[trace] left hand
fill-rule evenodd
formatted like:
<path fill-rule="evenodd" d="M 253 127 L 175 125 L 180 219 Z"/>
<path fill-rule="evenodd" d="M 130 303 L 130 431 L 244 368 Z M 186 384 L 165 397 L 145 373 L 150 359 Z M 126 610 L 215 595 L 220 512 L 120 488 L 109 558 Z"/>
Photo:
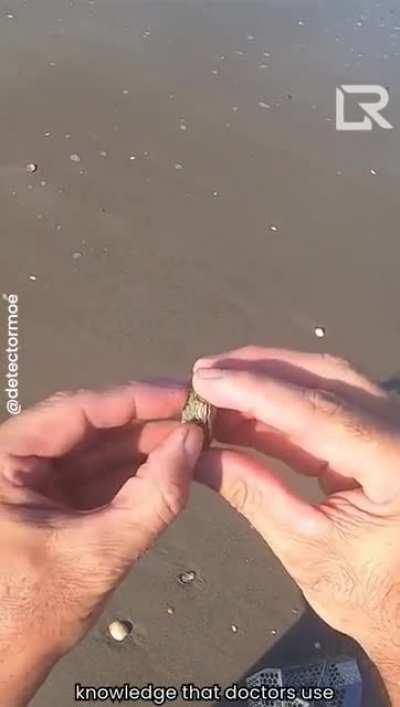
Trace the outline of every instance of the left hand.
<path fill-rule="evenodd" d="M 175 518 L 187 501 L 193 470 L 202 448 L 202 432 L 194 425 L 182 425 L 170 419 L 182 409 L 186 393 L 184 388 L 146 383 L 134 383 L 104 392 L 83 391 L 58 394 L 0 425 L 0 664 L 1 706 L 18 707 L 26 704 L 54 662 L 82 638 L 98 617 L 107 598 L 128 572 L 133 563 L 150 547 L 157 537 Z"/>

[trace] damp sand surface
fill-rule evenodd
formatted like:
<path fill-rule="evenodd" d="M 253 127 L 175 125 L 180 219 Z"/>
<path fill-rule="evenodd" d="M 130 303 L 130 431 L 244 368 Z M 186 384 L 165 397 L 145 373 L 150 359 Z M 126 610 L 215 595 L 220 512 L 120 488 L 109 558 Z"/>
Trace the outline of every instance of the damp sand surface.
<path fill-rule="evenodd" d="M 395 377 L 399 368 L 400 328 L 398 324 L 398 185 L 400 165 L 396 131 L 377 129 L 369 133 L 338 133 L 335 129 L 335 89 L 339 84 L 376 83 L 389 87 L 390 101 L 385 117 L 400 127 L 399 79 L 400 13 L 393 2 L 315 4 L 304 0 L 238 1 L 172 0 L 165 2 L 18 0 L 0 8 L 0 83 L 4 99 L 0 115 L 1 292 L 18 292 L 24 341 L 20 401 L 26 406 L 56 390 L 124 381 L 135 376 L 158 375 L 187 376 L 196 357 L 250 343 L 334 353 L 352 359 L 380 381 Z M 229 685 L 257 667 L 306 660 L 343 649 L 355 655 L 355 647 L 317 622 L 304 605 L 301 595 L 272 553 L 245 521 L 205 489 L 195 486 L 188 510 L 141 561 L 113 597 L 97 625 L 81 645 L 57 666 L 33 703 L 35 707 L 68 707 L 74 703 L 73 684 L 179 685 L 184 683 Z M 318 499 L 314 485 L 271 460 L 270 465 L 300 493 Z M 124 642 L 112 641 L 107 628 L 115 620 L 134 626 Z M 366 696 L 366 704 L 377 705 L 376 698 Z"/>

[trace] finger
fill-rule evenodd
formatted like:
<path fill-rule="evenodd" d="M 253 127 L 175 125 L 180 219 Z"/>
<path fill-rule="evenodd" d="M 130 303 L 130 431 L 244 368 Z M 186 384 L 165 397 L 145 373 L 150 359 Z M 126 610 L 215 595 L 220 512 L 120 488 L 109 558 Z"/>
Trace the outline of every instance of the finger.
<path fill-rule="evenodd" d="M 293 383 L 316 385 L 315 376 L 324 379 L 324 386 L 328 385 L 327 381 L 334 384 L 340 382 L 363 390 L 379 397 L 386 397 L 386 393 L 382 388 L 371 381 L 361 373 L 353 368 L 345 359 L 322 353 L 306 353 L 276 348 L 266 348 L 255 346 L 248 346 L 220 354 L 199 359 L 194 366 L 194 372 L 200 368 L 212 367 L 233 368 L 242 368 L 245 363 L 251 363 L 261 372 L 277 375 L 281 372 L 285 374 L 286 379 L 290 375 Z"/>
<path fill-rule="evenodd" d="M 283 462 L 294 471 L 308 477 L 316 477 L 323 492 L 329 495 L 338 492 L 359 487 L 358 482 L 351 478 L 344 477 L 331 470 L 327 462 L 312 455 L 290 442 L 285 435 L 275 431 L 256 420 L 246 418 L 239 413 L 226 410 L 218 410 L 214 432 L 214 438 L 219 442 L 253 449 Z"/>
<path fill-rule="evenodd" d="M 138 471 L 135 477 L 129 479 L 115 497 L 109 508 L 100 516 L 87 517 L 81 521 L 86 527 L 86 532 L 107 534 L 110 542 L 115 543 L 128 560 L 132 561 L 149 548 L 156 538 L 177 516 L 186 504 L 195 466 L 200 456 L 203 444 L 203 433 L 196 425 L 180 425 L 150 454 L 148 460 Z"/>
<path fill-rule="evenodd" d="M 104 431 L 101 437 L 96 443 L 86 450 L 74 450 L 58 461 L 57 469 L 66 476 L 74 473 L 79 477 L 90 477 L 90 479 L 98 479 L 101 475 L 118 466 L 145 462 L 148 455 L 180 424 L 176 421 L 167 420 L 163 421 L 135 422 L 119 428 Z"/>
<path fill-rule="evenodd" d="M 308 503 L 293 493 L 283 480 L 273 474 L 263 463 L 244 452 L 222 449 L 213 449 L 202 455 L 196 470 L 196 480 L 216 491 L 235 509 L 243 515 L 268 543 L 277 556 L 283 561 L 289 572 L 294 569 L 294 563 L 301 561 L 304 556 L 304 543 L 311 542 L 314 547 L 316 543 L 325 541 L 330 531 L 330 521 L 319 508 Z M 299 554 L 299 543 L 303 551 Z"/>
<path fill-rule="evenodd" d="M 66 503 L 72 508 L 83 510 L 98 507 L 110 502 L 125 481 L 132 476 L 155 447 L 162 443 L 180 423 L 173 421 L 137 423 L 132 426 L 107 431 L 105 438 L 97 445 L 84 453 L 71 453 L 60 459 L 51 461 L 38 457 L 10 457 L 3 472 L 12 483 L 24 486 L 41 493 L 45 496 Z M 31 467 L 27 465 L 28 458 L 35 462 Z"/>
<path fill-rule="evenodd" d="M 237 410 L 248 417 L 257 419 L 287 436 L 290 442 L 317 458 L 327 462 L 331 468 L 343 476 L 353 478 L 360 483 L 371 499 L 378 503 L 390 500 L 400 492 L 400 476 L 398 472 L 398 456 L 400 452 L 400 442 L 398 434 L 388 426 L 386 428 L 364 411 L 352 406 L 335 395 L 325 391 L 305 388 L 273 379 L 261 374 L 234 370 L 198 369 L 193 378 L 195 390 L 216 406 Z"/>
<path fill-rule="evenodd" d="M 325 461 L 314 457 L 289 441 L 285 435 L 254 419 L 248 418 L 238 412 L 218 409 L 214 431 L 214 439 L 220 443 L 243 447 L 247 447 L 284 462 L 294 470 L 304 475 L 316 477 L 324 473 L 328 465 Z"/>
<path fill-rule="evenodd" d="M 104 391 L 79 391 L 75 393 L 59 394 L 23 412 L 17 417 L 11 418 L 0 426 L 0 443 L 10 454 L 55 457 L 62 456 L 84 440 L 91 437 L 98 430 L 121 426 L 134 419 L 168 418 L 177 414 L 184 404 L 187 392 L 185 386 L 152 384 L 148 382 L 133 382 L 127 385 Z"/>

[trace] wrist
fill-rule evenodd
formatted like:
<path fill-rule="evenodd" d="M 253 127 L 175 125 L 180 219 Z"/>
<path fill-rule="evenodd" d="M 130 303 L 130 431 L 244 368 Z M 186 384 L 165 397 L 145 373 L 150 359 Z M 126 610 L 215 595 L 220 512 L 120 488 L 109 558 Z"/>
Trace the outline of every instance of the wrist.
<path fill-rule="evenodd" d="M 396 651 L 388 651 L 386 652 L 378 650 L 367 651 L 370 658 L 376 667 L 383 682 L 388 696 L 390 700 L 390 707 L 400 707 L 400 648 Z"/>
<path fill-rule="evenodd" d="M 55 648 L 37 645 L 32 640 L 32 636 L 27 635 L 24 641 L 15 641 L 0 644 L 0 707 L 25 707 L 48 675 L 50 671 L 62 656 L 61 652 Z"/>

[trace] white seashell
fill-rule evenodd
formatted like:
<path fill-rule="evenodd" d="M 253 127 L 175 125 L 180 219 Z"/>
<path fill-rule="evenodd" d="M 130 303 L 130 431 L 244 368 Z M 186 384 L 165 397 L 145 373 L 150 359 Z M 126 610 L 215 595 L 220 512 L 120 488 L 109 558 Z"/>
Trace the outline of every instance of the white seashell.
<path fill-rule="evenodd" d="M 38 165 L 34 163 L 28 163 L 26 166 L 26 171 L 29 173 L 35 173 L 38 169 Z"/>
<path fill-rule="evenodd" d="M 316 326 L 314 330 L 315 334 L 317 338 L 324 338 L 326 334 L 326 332 L 325 328 L 320 326 Z"/>
<path fill-rule="evenodd" d="M 131 627 L 127 623 L 122 621 L 116 620 L 109 625 L 108 629 L 111 636 L 114 640 L 120 642 L 124 641 L 131 632 Z"/>
<path fill-rule="evenodd" d="M 183 584 L 189 584 L 193 582 L 196 578 L 196 573 L 193 571 L 188 571 L 181 573 L 179 576 L 179 582 Z"/>

